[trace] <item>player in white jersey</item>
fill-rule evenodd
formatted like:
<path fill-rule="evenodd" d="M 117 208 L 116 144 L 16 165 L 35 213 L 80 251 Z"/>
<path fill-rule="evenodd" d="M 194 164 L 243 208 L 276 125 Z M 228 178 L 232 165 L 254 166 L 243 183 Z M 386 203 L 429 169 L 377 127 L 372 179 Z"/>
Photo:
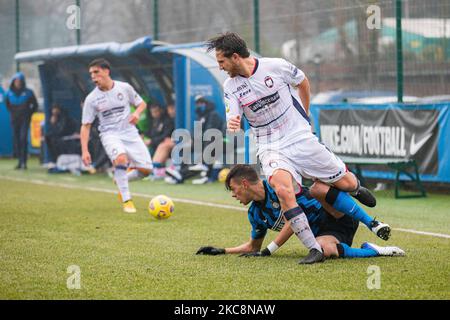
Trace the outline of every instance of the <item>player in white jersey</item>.
<path fill-rule="evenodd" d="M 350 192 L 363 203 L 370 206 L 375 206 L 375 199 L 368 190 L 360 186 L 355 176 L 347 170 L 345 164 L 322 144 L 312 132 L 308 115 L 310 98 L 310 89 L 309 82 L 304 73 L 292 64 L 282 59 L 266 58 L 258 59 L 251 57 L 244 40 L 234 33 L 229 32 L 207 40 L 207 51 L 215 50 L 216 58 L 220 68 L 228 73 L 229 77 L 224 84 L 224 96 L 227 119 L 227 126 L 230 131 L 239 131 L 241 126 L 241 117 L 245 116 L 256 138 L 257 152 L 264 174 L 269 177 L 270 183 L 279 198 L 284 217 L 290 222 L 291 227 L 297 236 L 311 252 L 301 263 L 313 263 L 323 261 L 323 251 L 312 234 L 305 215 L 296 201 L 293 182 L 301 183 L 302 176 L 314 179 L 315 183 L 311 188 L 311 194 L 318 199 L 329 212 L 336 212 L 332 206 L 339 190 Z M 333 185 L 329 194 L 321 192 L 324 183 Z"/>
<path fill-rule="evenodd" d="M 150 155 L 135 126 L 139 119 L 140 115 L 146 108 L 146 104 L 129 83 L 112 80 L 110 76 L 111 68 L 109 62 L 104 59 L 96 59 L 90 63 L 89 70 L 90 76 L 96 87 L 85 99 L 82 115 L 82 124 L 80 134 L 82 153 L 82 159 L 85 165 L 89 165 L 92 161 L 88 148 L 90 129 L 95 117 L 99 117 L 99 128 L 101 141 L 114 167 L 114 180 L 119 190 L 119 197 L 123 204 L 123 211 L 133 214 L 136 210 L 130 194 L 128 182 L 134 180 L 141 179 L 149 175 L 152 169 L 152 163 Z M 135 112 L 131 113 L 130 105 L 137 106 Z M 127 173 L 128 168 L 133 169 Z"/>

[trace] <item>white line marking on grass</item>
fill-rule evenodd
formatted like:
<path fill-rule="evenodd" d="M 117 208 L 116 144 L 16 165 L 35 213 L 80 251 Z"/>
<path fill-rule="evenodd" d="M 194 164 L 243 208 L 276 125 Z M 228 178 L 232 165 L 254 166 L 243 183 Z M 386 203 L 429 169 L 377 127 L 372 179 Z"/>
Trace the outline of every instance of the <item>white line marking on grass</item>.
<path fill-rule="evenodd" d="M 11 177 L 0 176 L 0 179 L 11 180 L 11 181 L 31 183 L 35 184 L 42 185 L 57 187 L 61 187 L 71 189 L 83 190 L 90 191 L 108 193 L 113 194 L 117 194 L 117 191 L 108 189 L 94 187 L 90 187 L 76 186 L 68 184 L 51 182 L 42 180 L 32 179 L 13 178 Z M 239 207 L 231 205 L 220 204 L 216 203 L 193 200 L 181 198 L 169 197 L 174 201 L 190 204 L 206 206 L 211 206 L 209 207 L 228 209 L 242 211 L 247 211 L 247 209 L 243 207 Z M 150 199 L 157 195 L 154 195 L 132 192 L 133 196 L 141 197 Z"/>
<path fill-rule="evenodd" d="M 71 189 L 83 190 L 106 193 L 115 194 L 118 192 L 114 190 L 93 187 L 89 187 L 77 186 L 61 183 L 56 183 L 42 180 L 30 179 L 14 178 L 10 177 L 0 176 L 0 179 L 9 180 L 19 182 L 23 182 L 56 187 L 61 187 Z M 240 211 L 247 211 L 247 208 L 230 205 L 219 204 L 210 202 L 171 197 L 171 199 L 177 202 L 211 207 L 218 208 L 228 209 Z M 427 232 L 410 229 L 397 228 L 393 228 L 393 230 L 421 235 L 425 235 L 430 236 L 443 238 L 450 239 L 450 235 L 446 234 Z M 152 199 L 156 195 L 151 195 L 139 193 L 132 193 L 134 196 Z"/>
<path fill-rule="evenodd" d="M 416 234 L 432 236 L 437 237 L 445 238 L 450 239 L 450 235 L 444 234 L 427 232 L 414 230 L 410 229 L 394 228 L 392 229 L 394 230 L 404 232 L 412 233 Z"/>

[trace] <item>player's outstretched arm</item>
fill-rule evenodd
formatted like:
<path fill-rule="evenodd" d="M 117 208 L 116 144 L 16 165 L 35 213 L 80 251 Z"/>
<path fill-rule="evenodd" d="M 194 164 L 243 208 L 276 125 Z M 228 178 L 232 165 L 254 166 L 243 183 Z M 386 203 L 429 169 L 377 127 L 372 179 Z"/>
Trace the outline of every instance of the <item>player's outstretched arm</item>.
<path fill-rule="evenodd" d="M 202 247 L 198 250 L 196 254 L 214 255 L 225 254 L 240 254 L 252 252 L 259 251 L 262 245 L 264 238 L 259 239 L 252 239 L 248 242 L 236 247 L 226 248 L 218 248 L 210 246 L 206 246 Z"/>
<path fill-rule="evenodd" d="M 196 254 L 213 255 L 225 254 L 225 249 L 223 248 L 218 248 L 210 246 L 206 246 L 199 248 L 199 249 L 196 253 Z"/>
<path fill-rule="evenodd" d="M 286 222 L 282 229 L 274 240 L 264 249 L 260 251 L 245 253 L 240 256 L 244 257 L 265 256 L 269 256 L 273 253 L 280 247 L 292 236 L 293 232 L 291 228 L 290 227 L 288 222 Z"/>

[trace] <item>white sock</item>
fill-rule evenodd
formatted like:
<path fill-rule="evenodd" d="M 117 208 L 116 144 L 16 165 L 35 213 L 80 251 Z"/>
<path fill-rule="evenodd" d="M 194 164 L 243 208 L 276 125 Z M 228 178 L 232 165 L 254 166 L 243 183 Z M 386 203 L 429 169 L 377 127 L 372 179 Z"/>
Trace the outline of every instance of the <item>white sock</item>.
<path fill-rule="evenodd" d="M 302 243 L 306 247 L 310 250 L 314 248 L 322 252 L 322 249 L 311 230 L 306 216 L 302 211 L 300 207 L 296 207 L 287 211 L 284 213 L 286 218 L 290 223 L 291 228 Z"/>
<path fill-rule="evenodd" d="M 114 178 L 122 198 L 122 201 L 125 202 L 131 199 L 130 191 L 129 190 L 127 174 L 126 169 L 128 169 L 124 166 L 116 166 L 114 172 Z"/>
<path fill-rule="evenodd" d="M 128 181 L 134 181 L 143 179 L 146 176 L 138 170 L 137 169 L 133 169 L 127 173 Z"/>

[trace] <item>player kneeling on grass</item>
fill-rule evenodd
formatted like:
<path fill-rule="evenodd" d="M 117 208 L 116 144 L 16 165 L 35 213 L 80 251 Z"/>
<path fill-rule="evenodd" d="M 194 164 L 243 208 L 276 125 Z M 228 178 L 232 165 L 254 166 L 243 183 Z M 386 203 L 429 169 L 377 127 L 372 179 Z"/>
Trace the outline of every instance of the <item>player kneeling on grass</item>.
<path fill-rule="evenodd" d="M 128 182 L 134 180 L 141 179 L 149 175 L 152 169 L 152 162 L 149 152 L 135 126 L 139 119 L 140 115 L 146 108 L 146 104 L 129 83 L 112 80 L 110 76 L 110 63 L 104 59 L 96 59 L 90 63 L 89 68 L 90 76 L 96 87 L 86 98 L 83 109 L 80 136 L 82 151 L 82 159 L 85 165 L 90 165 L 91 157 L 88 148 L 90 129 L 95 117 L 99 117 L 99 128 L 101 141 L 114 167 L 114 181 L 119 190 L 119 198 L 122 202 L 124 212 L 135 213 L 136 209 L 131 199 Z M 136 111 L 131 113 L 130 105 L 137 106 Z M 128 168 L 132 169 L 127 173 Z"/>
<path fill-rule="evenodd" d="M 232 192 L 232 196 L 245 205 L 251 202 L 248 212 L 249 221 L 252 226 L 251 237 L 250 241 L 236 247 L 229 248 L 201 247 L 196 254 L 215 255 L 229 253 L 235 253 L 244 256 L 268 256 L 272 254 L 289 239 L 293 232 L 281 213 L 279 201 L 275 192 L 268 182 L 259 178 L 257 173 L 250 165 L 236 165 L 231 170 L 226 179 L 226 188 Z M 353 238 L 357 230 L 359 221 L 348 215 L 342 215 L 338 218 L 326 211 L 319 202 L 311 196 L 309 190 L 305 187 L 296 195 L 297 203 L 305 213 L 313 234 L 323 250 L 325 257 L 341 257 L 345 258 L 385 256 L 402 256 L 406 253 L 398 247 L 383 247 L 367 242 L 363 243 L 361 248 L 351 248 Z M 268 228 L 280 232 L 276 238 L 265 249 L 261 250 L 262 244 Z M 308 263 L 308 261 L 301 260 L 300 263 Z"/>

